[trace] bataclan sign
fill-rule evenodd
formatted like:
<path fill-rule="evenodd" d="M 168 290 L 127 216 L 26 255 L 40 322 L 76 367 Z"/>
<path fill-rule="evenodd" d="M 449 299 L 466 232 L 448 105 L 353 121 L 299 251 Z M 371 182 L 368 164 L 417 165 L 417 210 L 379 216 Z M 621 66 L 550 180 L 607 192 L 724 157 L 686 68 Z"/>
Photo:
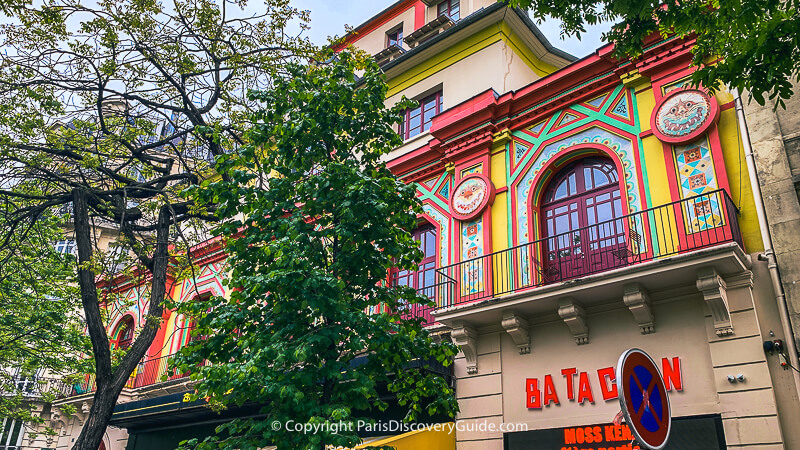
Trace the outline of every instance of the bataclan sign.
<path fill-rule="evenodd" d="M 585 402 L 594 403 L 596 398 L 606 401 L 617 399 L 618 395 L 616 383 L 616 371 L 614 367 L 607 367 L 596 370 L 596 376 L 589 372 L 579 371 L 575 368 L 566 368 L 561 370 L 561 375 L 566 383 L 566 392 L 562 393 L 562 397 L 570 401 L 576 401 L 580 404 Z M 537 378 L 526 378 L 526 401 L 528 409 L 540 409 L 544 406 L 559 405 L 560 399 L 554 383 L 552 374 L 546 374 L 543 379 Z M 661 373 L 668 391 L 682 391 L 682 381 L 680 357 L 662 358 L 662 364 Z M 599 389 L 593 387 L 591 382 L 592 378 L 596 382 Z"/>

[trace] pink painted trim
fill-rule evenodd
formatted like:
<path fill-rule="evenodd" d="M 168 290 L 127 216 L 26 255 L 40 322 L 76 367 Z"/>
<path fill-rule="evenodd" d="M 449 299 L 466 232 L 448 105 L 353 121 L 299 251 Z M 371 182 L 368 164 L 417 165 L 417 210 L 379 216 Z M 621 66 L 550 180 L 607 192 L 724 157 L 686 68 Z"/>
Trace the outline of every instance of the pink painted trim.
<path fill-rule="evenodd" d="M 639 134 L 639 138 L 643 138 L 654 135 L 653 134 L 652 129 L 644 131 L 643 131 Z"/>
<path fill-rule="evenodd" d="M 425 25 L 425 19 L 426 5 L 422 1 L 418 1 L 414 4 L 415 12 L 415 16 L 414 29 L 415 31 Z"/>
<path fill-rule="evenodd" d="M 497 188 L 495 192 L 496 194 L 500 194 L 508 191 L 509 190 L 508 186 L 504 186 L 500 188 Z"/>
<path fill-rule="evenodd" d="M 391 20 L 400 15 L 412 6 L 416 6 L 417 3 L 422 3 L 421 0 L 414 1 L 412 0 L 407 0 L 397 4 L 386 12 L 381 16 L 376 18 L 372 21 L 361 25 L 345 36 L 341 43 L 333 47 L 334 51 L 339 52 L 349 45 L 354 43 L 387 23 Z"/>
<path fill-rule="evenodd" d="M 552 133 L 568 126 L 574 123 L 584 119 L 588 117 L 588 116 L 584 114 L 566 107 L 558 116 L 549 132 Z M 561 123 L 561 122 L 567 114 L 572 114 L 578 118 L 567 123 Z"/>
<path fill-rule="evenodd" d="M 700 138 L 704 134 L 708 132 L 709 128 L 719 120 L 719 104 L 715 97 L 708 95 L 705 91 L 697 89 L 677 89 L 663 97 L 656 105 L 651 114 L 650 124 L 651 130 L 656 137 L 663 142 L 679 145 L 688 143 Z M 657 127 L 656 117 L 663 105 L 673 97 L 689 91 L 699 92 L 709 100 L 710 109 L 709 114 L 705 121 L 699 128 L 687 135 L 678 137 L 664 135 Z"/>
<path fill-rule="evenodd" d="M 653 80 L 651 86 L 653 90 L 655 99 L 657 104 L 664 98 L 663 87 L 667 85 L 691 75 L 695 70 L 693 67 L 683 67 L 669 73 L 661 75 L 660 79 Z"/>
<path fill-rule="evenodd" d="M 631 126 L 635 126 L 635 121 L 632 97 L 629 88 L 623 88 L 619 95 L 612 100 L 609 104 L 609 108 L 606 113 L 606 116 L 613 119 L 627 124 Z M 629 118 L 624 118 L 621 116 L 614 114 L 611 108 L 619 102 L 623 97 L 626 99 L 628 107 L 629 113 Z"/>
<path fill-rule="evenodd" d="M 494 185 L 486 175 L 482 173 L 472 173 L 462 178 L 454 188 L 449 203 L 452 217 L 461 221 L 467 221 L 472 220 L 481 215 L 481 214 L 489 205 L 493 204 L 496 194 Z M 475 178 L 482 179 L 486 185 L 488 189 L 487 195 L 485 195 L 482 201 L 474 211 L 466 215 L 456 212 L 453 202 L 456 197 L 456 193 L 461 186 L 466 182 Z"/>
<path fill-rule="evenodd" d="M 521 173 L 525 173 L 530 170 L 544 148 L 553 143 L 577 134 L 585 130 L 596 126 L 624 138 L 629 139 L 632 143 L 633 147 L 638 149 L 638 143 L 635 135 L 624 131 L 610 124 L 598 120 L 594 120 L 573 130 L 568 134 L 563 134 L 555 136 L 539 144 L 531 157 L 523 168 Z M 512 226 L 512 243 L 519 246 L 518 225 L 516 214 L 511 214 Z M 512 192 L 516 193 L 524 177 L 520 175 L 511 185 Z M 517 211 L 518 206 L 516 198 L 516 195 L 511 195 L 511 211 Z M 540 175 L 549 167 L 545 165 L 539 173 Z M 535 188 L 535 184 L 531 188 L 532 193 Z M 557 158 L 558 155 L 552 159 Z"/>
<path fill-rule="evenodd" d="M 716 122 L 712 127 L 708 129 L 708 142 L 713 159 L 715 175 L 717 179 L 718 188 L 722 188 L 729 192 L 730 192 L 730 188 L 726 169 L 724 163 L 724 159 L 721 142 L 719 136 L 718 128 Z"/>

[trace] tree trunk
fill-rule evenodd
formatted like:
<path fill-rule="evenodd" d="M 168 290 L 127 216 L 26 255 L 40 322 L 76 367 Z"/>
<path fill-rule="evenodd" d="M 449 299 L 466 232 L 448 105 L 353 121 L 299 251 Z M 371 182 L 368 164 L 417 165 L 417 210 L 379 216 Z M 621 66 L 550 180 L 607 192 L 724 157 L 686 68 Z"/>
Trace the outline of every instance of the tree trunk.
<path fill-rule="evenodd" d="M 166 277 L 169 259 L 168 250 L 168 240 L 170 225 L 170 211 L 167 205 L 161 207 L 158 220 L 156 245 L 151 259 L 145 255 L 138 255 L 141 262 L 152 274 L 151 298 L 146 321 L 140 333 L 114 372 L 111 366 L 111 353 L 106 329 L 103 323 L 97 293 L 96 275 L 83 264 L 92 260 L 92 243 L 90 237 L 91 228 L 88 217 L 87 191 L 75 190 L 73 194 L 73 209 L 75 233 L 79 267 L 78 272 L 83 306 L 86 316 L 86 322 L 93 348 L 96 374 L 96 390 L 93 403 L 83 427 L 74 445 L 72 450 L 98 450 L 120 393 L 135 368 L 146 353 L 153 341 L 161 324 L 163 309 L 163 302 L 166 292 Z"/>

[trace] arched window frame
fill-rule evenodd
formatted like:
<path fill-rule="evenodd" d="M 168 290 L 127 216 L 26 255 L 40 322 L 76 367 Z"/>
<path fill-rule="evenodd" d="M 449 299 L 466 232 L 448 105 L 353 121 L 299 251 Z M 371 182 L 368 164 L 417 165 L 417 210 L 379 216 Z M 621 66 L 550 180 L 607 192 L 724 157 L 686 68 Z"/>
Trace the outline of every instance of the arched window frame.
<path fill-rule="evenodd" d="M 548 163 L 535 175 L 527 197 L 529 216 L 527 227 L 530 238 L 529 242 L 542 238 L 541 231 L 542 217 L 540 208 L 543 201 L 545 191 L 550 181 L 565 167 L 576 160 L 587 157 L 596 156 L 605 157 L 611 159 L 617 169 L 621 193 L 623 214 L 627 214 L 631 211 L 625 183 L 623 164 L 619 156 L 607 147 L 600 144 L 586 143 L 567 148 L 550 157 Z M 516 236 L 515 241 L 519 243 L 519 236 Z"/>
<path fill-rule="evenodd" d="M 132 315 L 126 313 L 117 323 L 112 334 L 113 338 L 113 348 L 128 348 L 133 342 L 135 327 L 135 321 Z"/>
<path fill-rule="evenodd" d="M 585 267 L 576 270 L 573 265 L 576 261 L 565 264 L 560 260 L 558 264 L 547 261 L 552 257 L 554 249 L 559 258 L 567 256 L 570 252 L 561 255 L 561 247 L 569 248 L 566 244 L 548 240 L 546 209 L 553 204 L 546 201 L 552 185 L 557 184 L 568 176 L 563 172 L 581 160 L 601 158 L 608 160 L 614 166 L 617 177 L 616 183 L 612 182 L 599 188 L 595 186 L 587 191 L 591 193 L 614 187 L 619 191 L 619 207 L 612 217 L 617 229 L 615 237 L 624 240 L 627 233 L 625 221 L 615 222 L 629 213 L 623 167 L 617 155 L 600 146 L 587 148 L 576 148 L 568 149 L 554 156 L 550 165 L 546 166 L 534 181 L 534 186 L 539 186 L 539 189 L 532 189 L 529 199 L 531 210 L 529 229 L 533 240 L 540 240 L 541 245 L 537 246 L 539 269 L 546 281 L 556 281 L 603 271 L 624 263 L 621 259 L 617 261 L 615 256 L 616 250 L 605 245 L 605 238 L 601 239 L 604 243 L 600 252 L 594 251 L 586 262 L 578 261 L 576 265 L 585 264 Z M 571 198 L 580 198 L 588 193 L 578 190 L 570 196 L 557 200 L 567 202 Z M 594 224 L 584 218 L 576 229 L 583 229 Z M 591 236 L 581 236 L 581 240 L 590 245 Z M 614 244 L 624 248 L 624 241 Z M 575 186 L 583 180 L 575 179 Z M 598 255 L 602 262 L 596 262 Z"/>

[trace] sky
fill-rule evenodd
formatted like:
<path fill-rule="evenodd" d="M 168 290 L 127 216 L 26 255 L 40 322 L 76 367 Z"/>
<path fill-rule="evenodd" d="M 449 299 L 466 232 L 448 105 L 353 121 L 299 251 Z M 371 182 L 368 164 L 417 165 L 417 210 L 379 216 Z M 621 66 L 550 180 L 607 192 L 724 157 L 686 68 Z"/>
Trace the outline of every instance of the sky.
<path fill-rule="evenodd" d="M 324 44 L 327 36 L 344 35 L 344 25 L 358 26 L 398 0 L 292 0 L 292 4 L 297 8 L 311 11 L 311 29 L 308 34 L 313 43 Z M 563 40 L 560 37 L 559 21 L 552 19 L 537 25 L 542 32 L 552 45 L 573 55 L 580 58 L 589 54 L 602 45 L 601 34 L 610 26 L 604 25 L 587 28 L 587 33 L 582 35 L 581 41 L 574 37 Z"/>

